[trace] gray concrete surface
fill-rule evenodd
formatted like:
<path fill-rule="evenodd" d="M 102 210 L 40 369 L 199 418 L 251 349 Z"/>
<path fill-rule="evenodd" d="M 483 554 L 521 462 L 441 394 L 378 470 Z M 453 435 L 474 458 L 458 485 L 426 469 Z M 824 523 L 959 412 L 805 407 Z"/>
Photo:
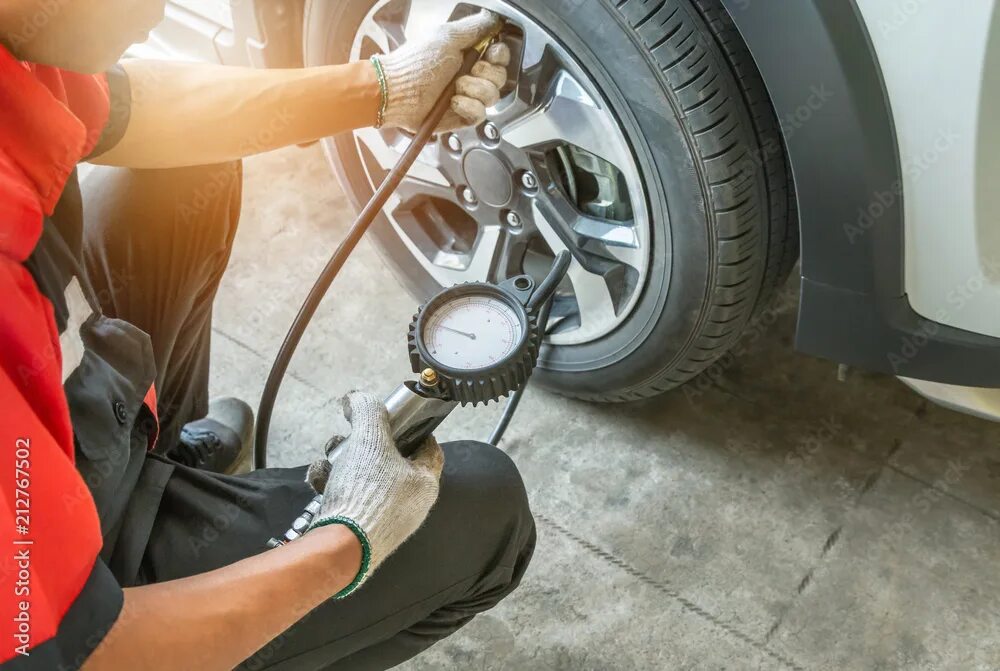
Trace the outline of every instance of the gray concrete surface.
<path fill-rule="evenodd" d="M 530 390 L 505 446 L 523 471 L 541 532 L 536 558 L 521 588 L 510 599 L 406 667 L 410 669 L 596 669 L 1000 669 L 1000 427 L 931 406 L 892 378 L 858 372 L 839 384 L 833 365 L 793 353 L 794 286 L 753 328 L 734 360 L 720 367 L 717 383 L 630 406 L 591 406 Z M 255 405 L 271 358 L 305 293 L 353 215 L 316 147 L 284 151 L 247 161 L 243 220 L 232 262 L 217 304 L 213 378 L 214 392 L 241 395 Z M 415 306 L 367 241 L 348 265 L 291 367 L 272 430 L 273 462 L 284 466 L 311 460 L 329 434 L 343 428 L 335 398 L 355 387 L 386 393 L 407 373 L 404 333 Z M 464 412 L 445 426 L 441 438 L 486 437 L 497 414 L 495 409 Z"/>

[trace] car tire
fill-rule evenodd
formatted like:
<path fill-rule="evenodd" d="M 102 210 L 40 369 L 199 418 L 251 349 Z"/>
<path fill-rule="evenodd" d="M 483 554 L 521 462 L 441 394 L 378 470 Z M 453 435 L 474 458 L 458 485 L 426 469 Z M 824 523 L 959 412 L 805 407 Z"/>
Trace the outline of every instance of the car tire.
<path fill-rule="evenodd" d="M 779 125 L 760 76 L 746 46 L 719 0 L 633 0 L 626 2 L 563 0 L 511 0 L 507 1 L 549 31 L 587 71 L 613 109 L 641 169 L 652 228 L 649 272 L 634 310 L 615 330 L 590 343 L 545 347 L 534 380 L 556 392 L 592 401 L 630 401 L 652 396 L 684 384 L 707 369 L 736 344 L 756 313 L 765 307 L 798 259 L 798 230 L 793 186 Z M 354 33 L 375 0 L 310 0 L 305 12 L 305 58 L 308 66 L 346 61 Z M 382 217 L 372 229 L 376 241 L 414 293 L 423 298 L 433 290 L 390 225 Z M 341 138 L 327 142 L 327 151 L 350 197 L 361 205 L 373 190 Z"/>

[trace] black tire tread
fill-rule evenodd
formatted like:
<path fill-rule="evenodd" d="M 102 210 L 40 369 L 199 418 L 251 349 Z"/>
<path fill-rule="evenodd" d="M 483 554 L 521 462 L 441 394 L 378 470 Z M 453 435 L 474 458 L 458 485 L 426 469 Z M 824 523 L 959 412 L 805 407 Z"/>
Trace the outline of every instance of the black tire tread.
<path fill-rule="evenodd" d="M 700 158 L 706 205 L 715 246 L 711 251 L 713 272 L 697 328 L 682 351 L 638 384 L 606 394 L 569 394 L 587 400 L 603 402 L 625 402 L 650 397 L 680 386 L 703 372 L 735 345 L 755 315 L 767 306 L 797 261 L 799 236 L 793 183 L 777 119 L 759 72 L 729 15 L 718 0 L 607 0 L 631 27 L 662 73 L 692 148 L 692 155 Z"/>

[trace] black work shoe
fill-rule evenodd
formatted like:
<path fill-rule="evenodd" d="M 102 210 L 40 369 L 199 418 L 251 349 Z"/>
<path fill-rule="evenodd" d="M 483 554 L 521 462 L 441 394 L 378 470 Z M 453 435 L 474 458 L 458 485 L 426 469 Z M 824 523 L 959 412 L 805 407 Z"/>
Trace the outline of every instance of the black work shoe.
<path fill-rule="evenodd" d="M 222 398 L 210 402 L 208 417 L 189 423 L 181 430 L 180 443 L 167 454 L 170 458 L 186 466 L 223 474 L 241 474 L 250 472 L 252 463 L 254 420 L 253 411 L 245 402 L 235 398 Z"/>

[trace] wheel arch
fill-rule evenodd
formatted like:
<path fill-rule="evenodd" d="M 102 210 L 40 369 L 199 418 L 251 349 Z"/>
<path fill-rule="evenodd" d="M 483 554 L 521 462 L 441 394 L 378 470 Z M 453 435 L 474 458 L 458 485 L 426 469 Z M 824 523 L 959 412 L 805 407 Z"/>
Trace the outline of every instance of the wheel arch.
<path fill-rule="evenodd" d="M 859 210 L 867 207 L 878 189 L 891 187 L 901 179 L 899 154 L 886 91 L 871 40 L 853 1 L 801 0 L 786 3 L 722 0 L 750 49 L 765 82 L 783 134 L 794 176 L 802 231 L 802 274 L 809 279 L 865 293 L 903 294 L 901 197 L 888 207 L 864 239 L 848 237 L 844 228 L 855 221 Z M 865 241 L 881 240 L 880 264 L 874 264 L 875 245 Z M 899 250 L 900 254 L 884 255 L 890 250 Z"/>
<path fill-rule="evenodd" d="M 748 0 L 721 0 L 746 42 L 763 77 L 782 130 L 795 183 L 801 235 L 801 291 L 796 347 L 805 353 L 894 375 L 969 386 L 1000 386 L 1000 340 L 959 330 L 922 318 L 911 308 L 904 285 L 904 196 L 902 167 L 889 97 L 873 43 L 855 1 L 799 0 L 792 2 L 755 2 Z"/>

